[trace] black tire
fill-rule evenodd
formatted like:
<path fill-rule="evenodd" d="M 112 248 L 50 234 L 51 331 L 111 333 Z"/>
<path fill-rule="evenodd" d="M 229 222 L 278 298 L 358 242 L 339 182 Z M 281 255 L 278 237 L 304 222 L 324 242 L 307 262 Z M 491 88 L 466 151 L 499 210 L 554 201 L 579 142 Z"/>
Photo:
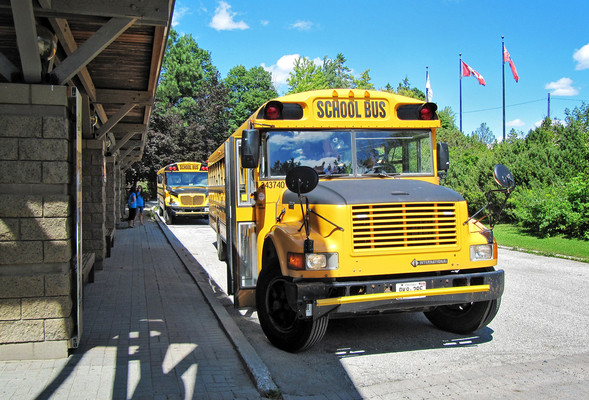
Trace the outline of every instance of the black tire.
<path fill-rule="evenodd" d="M 431 311 L 424 313 L 428 320 L 439 329 L 460 334 L 466 334 L 474 332 L 488 325 L 493 319 L 499 310 L 500 304 L 500 299 L 455 305 L 445 306 L 440 306 Z"/>
<path fill-rule="evenodd" d="M 216 246 L 217 250 L 217 254 L 219 261 L 227 261 L 226 245 L 223 241 L 221 237 L 219 229 L 220 229 L 219 225 L 217 225 L 217 244 Z"/>
<path fill-rule="evenodd" d="M 165 222 L 167 225 L 171 225 L 174 224 L 174 218 L 171 214 L 169 210 L 165 209 L 164 212 L 164 218 Z"/>
<path fill-rule="evenodd" d="M 279 268 L 268 266 L 261 271 L 256 288 L 256 303 L 259 321 L 265 334 L 273 345 L 283 350 L 294 353 L 307 349 L 320 341 L 323 337 L 327 329 L 328 317 L 324 316 L 316 320 L 306 319 L 298 319 L 296 312 L 288 304 L 285 291 L 285 284 L 288 278 L 282 276 Z"/>

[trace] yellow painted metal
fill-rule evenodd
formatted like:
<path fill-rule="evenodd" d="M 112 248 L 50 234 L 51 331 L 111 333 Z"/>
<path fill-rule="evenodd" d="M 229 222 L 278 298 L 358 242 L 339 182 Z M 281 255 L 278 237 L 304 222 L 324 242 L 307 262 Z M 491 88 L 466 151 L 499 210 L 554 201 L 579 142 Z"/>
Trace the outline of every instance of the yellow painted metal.
<path fill-rule="evenodd" d="M 359 303 L 359 302 L 378 301 L 403 298 L 418 297 L 423 297 L 458 294 L 482 292 L 490 291 L 490 285 L 475 285 L 469 286 L 430 289 L 414 291 L 397 292 L 379 293 L 359 295 L 331 298 L 316 300 L 316 305 L 320 307 L 325 306 Z"/>

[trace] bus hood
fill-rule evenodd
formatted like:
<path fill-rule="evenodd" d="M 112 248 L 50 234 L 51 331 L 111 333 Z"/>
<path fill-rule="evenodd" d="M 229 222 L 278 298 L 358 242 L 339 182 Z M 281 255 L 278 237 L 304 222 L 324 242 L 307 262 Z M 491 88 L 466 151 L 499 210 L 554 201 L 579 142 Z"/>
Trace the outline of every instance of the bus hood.
<path fill-rule="evenodd" d="M 207 188 L 203 186 L 173 186 L 175 187 L 168 186 L 167 189 L 170 193 L 176 196 L 183 194 L 208 193 L 208 188 Z"/>
<path fill-rule="evenodd" d="M 460 202 L 465 200 L 462 196 L 449 188 L 422 181 L 409 179 L 378 178 L 380 179 L 368 179 L 351 181 L 347 179 L 329 180 L 320 181 L 317 187 L 311 192 L 305 195 L 309 200 L 309 204 L 351 205 L 362 204 L 403 203 L 426 202 Z M 291 202 L 298 203 L 298 195 L 287 189 L 283 195 L 283 205 Z"/>

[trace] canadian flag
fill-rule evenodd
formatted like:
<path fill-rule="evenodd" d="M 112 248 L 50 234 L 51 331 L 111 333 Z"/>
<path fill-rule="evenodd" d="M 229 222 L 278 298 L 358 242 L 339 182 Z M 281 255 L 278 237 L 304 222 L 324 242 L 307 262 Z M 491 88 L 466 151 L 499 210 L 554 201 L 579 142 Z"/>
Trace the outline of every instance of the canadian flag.
<path fill-rule="evenodd" d="M 509 62 L 510 67 L 514 78 L 517 83 L 519 81 L 519 77 L 517 71 L 517 70 L 512 59 L 511 59 L 510 55 L 505 46 L 503 48 L 503 61 L 505 62 Z"/>
<path fill-rule="evenodd" d="M 486 85 L 486 83 L 482 75 L 481 75 L 471 67 L 462 61 L 461 60 L 462 66 L 462 76 L 464 77 L 473 76 L 477 78 L 478 82 L 482 85 Z"/>

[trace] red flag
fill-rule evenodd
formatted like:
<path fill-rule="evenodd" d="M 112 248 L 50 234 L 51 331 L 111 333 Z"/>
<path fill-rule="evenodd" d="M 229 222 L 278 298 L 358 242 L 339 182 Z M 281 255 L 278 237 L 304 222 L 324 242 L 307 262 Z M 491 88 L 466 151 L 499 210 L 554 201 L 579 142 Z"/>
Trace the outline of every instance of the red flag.
<path fill-rule="evenodd" d="M 476 71 L 472 68 L 462 61 L 462 76 L 465 77 L 471 76 L 471 75 L 477 78 L 478 82 L 482 85 L 486 85 L 486 83 L 482 75 L 481 75 Z"/>
<path fill-rule="evenodd" d="M 503 48 L 503 61 L 505 62 L 509 62 L 510 67 L 514 78 L 517 83 L 519 81 L 519 77 L 515 66 L 513 61 L 510 56 L 510 55 L 505 46 Z"/>

